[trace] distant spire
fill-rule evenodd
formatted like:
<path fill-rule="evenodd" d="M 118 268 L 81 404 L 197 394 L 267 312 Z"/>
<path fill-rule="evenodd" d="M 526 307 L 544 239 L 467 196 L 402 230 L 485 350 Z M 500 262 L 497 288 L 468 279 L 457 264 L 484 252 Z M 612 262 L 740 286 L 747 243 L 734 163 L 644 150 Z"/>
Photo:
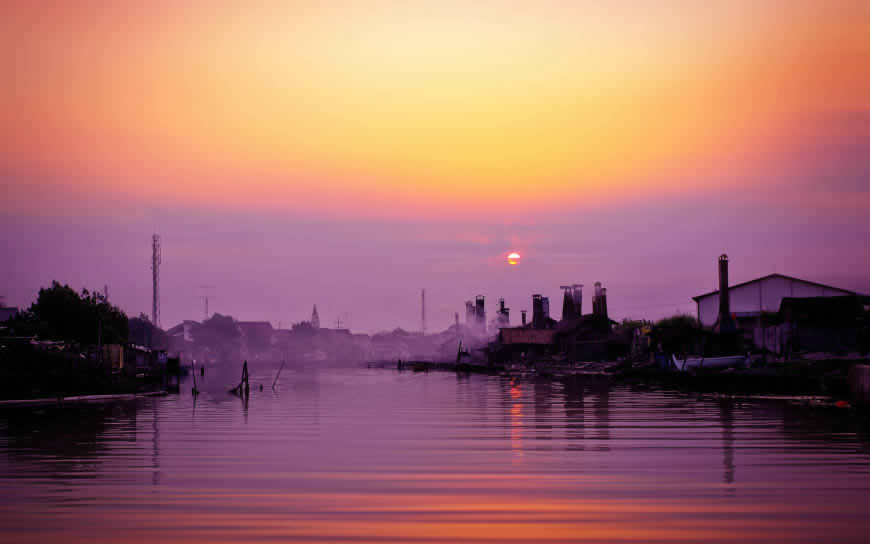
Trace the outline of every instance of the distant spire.
<path fill-rule="evenodd" d="M 320 328 L 320 321 L 317 309 L 316 304 L 313 306 L 313 310 L 311 320 L 311 324 L 314 329 Z"/>

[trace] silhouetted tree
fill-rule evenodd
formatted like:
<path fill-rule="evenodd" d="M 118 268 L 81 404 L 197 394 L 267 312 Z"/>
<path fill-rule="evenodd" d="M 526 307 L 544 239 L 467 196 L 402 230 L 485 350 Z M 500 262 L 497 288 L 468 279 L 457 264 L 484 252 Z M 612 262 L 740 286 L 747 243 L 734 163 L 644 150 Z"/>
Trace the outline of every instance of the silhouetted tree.
<path fill-rule="evenodd" d="M 40 289 L 37 300 L 31 305 L 27 319 L 31 320 L 36 332 L 41 338 L 54 339 L 85 344 L 96 344 L 100 341 L 105 344 L 118 343 L 126 343 L 128 332 L 128 318 L 122 311 L 109 303 L 101 293 L 90 293 L 86 288 L 79 294 L 67 285 L 62 285 L 55 280 L 50 287 Z"/>
<path fill-rule="evenodd" d="M 240 340 L 240 332 L 235 321 L 232 317 L 215 313 L 213 316 L 192 329 L 191 334 L 198 350 L 204 350 L 212 352 L 218 359 L 233 360 L 239 357 L 241 345 Z"/>
<path fill-rule="evenodd" d="M 140 313 L 139 317 L 129 319 L 128 333 L 129 343 L 151 347 L 155 349 L 167 349 L 168 343 L 168 338 L 166 332 L 154 325 L 146 314 Z"/>

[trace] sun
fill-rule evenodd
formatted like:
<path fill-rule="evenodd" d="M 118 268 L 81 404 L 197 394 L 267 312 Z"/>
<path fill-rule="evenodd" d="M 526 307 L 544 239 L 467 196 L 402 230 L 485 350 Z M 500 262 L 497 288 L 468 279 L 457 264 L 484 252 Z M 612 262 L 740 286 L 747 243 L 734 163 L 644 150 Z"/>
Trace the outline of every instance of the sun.
<path fill-rule="evenodd" d="M 511 265 L 518 265 L 521 258 L 521 255 L 517 252 L 511 252 L 507 257 L 508 263 Z"/>

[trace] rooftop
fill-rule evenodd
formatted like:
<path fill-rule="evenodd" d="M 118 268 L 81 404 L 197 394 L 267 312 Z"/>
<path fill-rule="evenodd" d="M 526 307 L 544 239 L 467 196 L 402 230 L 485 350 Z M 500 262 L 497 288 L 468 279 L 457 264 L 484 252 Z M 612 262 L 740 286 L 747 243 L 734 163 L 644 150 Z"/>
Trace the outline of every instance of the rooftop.
<path fill-rule="evenodd" d="M 856 292 L 832 286 L 785 275 L 775 273 L 737 284 L 729 286 L 729 290 L 738 288 L 755 283 L 775 278 L 785 279 L 787 280 L 799 282 L 817 287 L 839 291 L 846 294 L 853 295 L 859 295 Z M 692 297 L 695 301 L 714 295 L 718 295 L 719 290 L 715 290 L 704 294 Z"/>

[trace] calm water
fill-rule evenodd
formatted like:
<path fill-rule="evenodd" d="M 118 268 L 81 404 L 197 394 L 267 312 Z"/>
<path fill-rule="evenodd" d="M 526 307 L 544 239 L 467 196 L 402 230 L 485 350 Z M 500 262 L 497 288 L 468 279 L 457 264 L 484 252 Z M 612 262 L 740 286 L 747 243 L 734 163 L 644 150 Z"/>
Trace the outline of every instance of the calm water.
<path fill-rule="evenodd" d="M 870 454 L 865 430 L 848 416 L 769 402 L 724 402 L 675 393 L 552 381 L 518 381 L 497 377 L 359 369 L 283 371 L 276 392 L 269 388 L 276 369 L 252 367 L 254 388 L 248 403 L 224 393 L 237 376 L 206 375 L 203 394 L 194 402 L 190 394 L 70 409 L 0 411 L 0 541 L 7 542 L 512 542 L 678 542 L 867 542 L 870 531 Z"/>

